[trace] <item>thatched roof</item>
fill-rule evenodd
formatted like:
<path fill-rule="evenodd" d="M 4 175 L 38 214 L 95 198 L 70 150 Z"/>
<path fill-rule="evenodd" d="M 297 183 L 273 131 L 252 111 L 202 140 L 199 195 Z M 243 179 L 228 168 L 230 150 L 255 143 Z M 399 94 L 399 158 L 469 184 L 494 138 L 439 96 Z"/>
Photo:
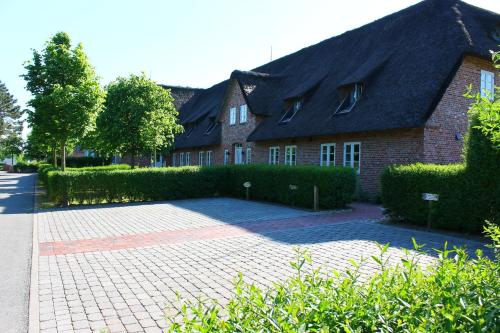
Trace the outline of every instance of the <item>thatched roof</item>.
<path fill-rule="evenodd" d="M 456 0 L 427 0 L 359 28 L 329 39 L 249 71 L 234 71 L 229 79 L 210 88 L 196 92 L 192 98 L 180 108 L 181 122 L 185 124 L 197 124 L 190 136 L 180 135 L 175 142 L 177 148 L 198 146 L 205 144 L 216 144 L 220 142 L 220 127 L 208 134 L 202 129 L 220 113 L 224 96 L 230 80 L 236 80 L 244 93 L 250 111 L 264 118 L 247 140 L 252 141 L 339 134 L 346 133 L 417 127 L 423 126 L 434 109 L 459 66 L 464 55 L 470 54 L 490 59 L 489 50 L 496 49 L 499 42 L 495 40 L 492 33 L 500 24 L 500 15 Z M 341 88 L 354 83 L 363 83 L 363 94 L 352 110 L 347 113 L 333 115 L 343 98 Z M 280 123 L 288 100 L 300 97 L 303 101 L 303 108 L 288 123 Z"/>

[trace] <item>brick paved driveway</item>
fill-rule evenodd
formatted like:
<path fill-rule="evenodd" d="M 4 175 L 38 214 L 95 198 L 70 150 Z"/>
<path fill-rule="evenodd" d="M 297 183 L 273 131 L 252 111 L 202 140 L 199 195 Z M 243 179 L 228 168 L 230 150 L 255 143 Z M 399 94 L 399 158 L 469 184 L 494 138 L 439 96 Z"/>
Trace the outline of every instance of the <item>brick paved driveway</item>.
<path fill-rule="evenodd" d="M 318 214 L 275 205 L 221 198 L 165 202 L 161 203 L 99 206 L 42 211 L 38 213 L 40 332 L 97 332 L 106 326 L 110 332 L 160 332 L 167 324 L 163 314 L 173 314 L 178 305 L 177 292 L 183 299 L 214 298 L 224 303 L 231 294 L 231 287 L 238 272 L 242 272 L 246 280 L 265 286 L 292 274 L 289 263 L 295 256 L 294 248 L 298 246 L 310 249 L 315 265 L 342 270 L 350 266 L 349 259 L 367 258 L 379 252 L 376 243 L 392 242 L 388 254 L 393 261 L 405 255 L 401 247 L 411 248 L 411 236 L 430 247 L 440 248 L 445 240 L 454 245 L 465 245 L 471 250 L 483 247 L 482 243 L 444 235 L 395 227 L 375 222 L 381 216 L 379 207 L 367 205 L 356 205 L 352 211 Z M 368 263 L 363 269 L 364 274 L 372 273 L 376 266 Z M 423 264 L 434 260 L 432 256 L 421 256 Z"/>

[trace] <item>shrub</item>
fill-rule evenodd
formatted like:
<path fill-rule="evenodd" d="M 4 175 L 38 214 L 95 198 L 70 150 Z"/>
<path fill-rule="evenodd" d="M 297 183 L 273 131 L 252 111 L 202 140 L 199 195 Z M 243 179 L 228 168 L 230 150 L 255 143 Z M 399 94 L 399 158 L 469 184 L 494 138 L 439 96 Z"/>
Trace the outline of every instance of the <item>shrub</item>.
<path fill-rule="evenodd" d="M 297 273 L 284 282 L 276 284 L 267 290 L 243 282 L 241 274 L 235 288 L 235 293 L 224 308 L 216 303 L 201 302 L 183 304 L 177 318 L 171 320 L 170 332 L 334 332 L 498 332 L 500 325 L 500 274 L 499 255 L 496 250 L 494 260 L 477 251 L 477 258 L 471 259 L 463 249 L 437 251 L 440 257 L 434 265 L 424 268 L 418 265 L 418 254 L 410 252 L 395 266 L 390 266 L 385 255 L 388 245 L 380 246 L 381 254 L 372 258 L 380 271 L 363 282 L 358 269 L 365 263 L 355 263 L 344 275 L 336 272 L 327 275 L 319 269 L 304 271 L 312 261 L 307 253 L 300 253 L 292 266 Z M 492 226 L 489 230 L 493 235 L 495 246 L 500 247 L 500 230 Z M 415 245 L 417 251 L 421 246 Z"/>
<path fill-rule="evenodd" d="M 25 173 L 33 173 L 37 172 L 38 168 L 38 163 L 32 162 L 26 162 L 20 161 L 14 166 L 13 170 L 14 172 Z"/>
<path fill-rule="evenodd" d="M 245 197 L 244 182 L 250 181 L 252 185 L 250 190 L 251 198 L 305 207 L 313 207 L 313 185 L 319 185 L 320 207 L 325 208 L 341 207 L 352 200 L 356 179 L 353 169 L 347 168 L 326 168 L 307 166 L 288 167 L 284 166 L 246 165 L 241 166 L 158 168 L 123 170 L 80 171 L 75 170 L 50 172 L 48 179 L 48 191 L 50 199 L 60 203 L 89 203 L 134 201 L 165 200 L 214 196 L 219 195 L 238 197 Z M 291 190 L 289 185 L 295 185 L 297 189 Z"/>
<path fill-rule="evenodd" d="M 66 157 L 66 167 L 75 168 L 98 166 L 100 166 L 109 165 L 111 162 L 111 158 L 99 157 L 93 157 L 87 156 L 89 157 Z M 52 163 L 52 159 L 48 159 L 48 163 Z"/>
<path fill-rule="evenodd" d="M 49 172 L 57 171 L 58 169 L 53 166 L 54 165 L 48 164 L 39 164 L 38 169 L 38 177 L 41 182 L 45 185 L 47 185 L 48 180 L 48 176 Z"/>
<path fill-rule="evenodd" d="M 101 171 L 122 170 L 127 170 L 131 169 L 131 166 L 127 164 L 111 164 L 113 165 L 95 166 L 84 167 L 70 168 L 66 168 L 67 171 Z"/>

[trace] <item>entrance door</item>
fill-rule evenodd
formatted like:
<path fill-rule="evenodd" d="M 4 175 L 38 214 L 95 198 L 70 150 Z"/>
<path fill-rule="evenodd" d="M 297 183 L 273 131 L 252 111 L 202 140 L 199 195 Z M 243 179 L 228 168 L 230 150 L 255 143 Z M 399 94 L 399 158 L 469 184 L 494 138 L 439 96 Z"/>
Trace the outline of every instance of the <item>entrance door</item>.
<path fill-rule="evenodd" d="M 243 149 L 241 144 L 236 144 L 235 147 L 235 158 L 234 163 L 237 164 L 242 164 L 243 162 Z"/>

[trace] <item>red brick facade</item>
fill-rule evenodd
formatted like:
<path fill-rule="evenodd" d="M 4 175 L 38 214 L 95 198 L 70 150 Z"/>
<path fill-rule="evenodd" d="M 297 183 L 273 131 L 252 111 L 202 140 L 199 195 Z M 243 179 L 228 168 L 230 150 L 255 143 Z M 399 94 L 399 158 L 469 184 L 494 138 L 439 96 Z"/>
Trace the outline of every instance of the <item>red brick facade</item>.
<path fill-rule="evenodd" d="M 245 104 L 244 96 L 235 81 L 230 86 L 219 120 L 221 124 L 221 146 L 216 146 L 181 150 L 175 151 L 178 165 L 179 153 L 189 151 L 191 155 L 190 165 L 198 165 L 198 151 L 212 151 L 212 164 L 223 164 L 226 148 L 230 153 L 227 161 L 231 164 L 235 162 L 235 145 L 240 143 L 245 154 L 243 160 L 246 160 L 246 148 L 251 148 L 251 163 L 269 163 L 269 147 L 278 146 L 280 151 L 279 164 L 285 163 L 285 145 L 296 145 L 296 164 L 320 164 L 320 144 L 335 143 L 335 165 L 344 165 L 344 143 L 349 142 L 360 142 L 360 184 L 363 191 L 373 194 L 379 192 L 379 175 L 383 168 L 392 164 L 405 164 L 417 162 L 452 163 L 461 161 L 463 138 L 467 130 L 467 112 L 470 101 L 463 96 L 467 86 L 471 84 L 477 89 L 480 85 L 481 69 L 494 71 L 492 64 L 485 60 L 467 56 L 457 71 L 436 108 L 424 127 L 419 128 L 336 135 L 325 137 L 299 138 L 269 142 L 247 142 L 246 139 L 259 123 L 260 119 L 249 110 L 246 123 L 240 124 L 240 106 Z M 236 108 L 236 124 L 229 125 L 229 110 L 232 106 Z"/>

